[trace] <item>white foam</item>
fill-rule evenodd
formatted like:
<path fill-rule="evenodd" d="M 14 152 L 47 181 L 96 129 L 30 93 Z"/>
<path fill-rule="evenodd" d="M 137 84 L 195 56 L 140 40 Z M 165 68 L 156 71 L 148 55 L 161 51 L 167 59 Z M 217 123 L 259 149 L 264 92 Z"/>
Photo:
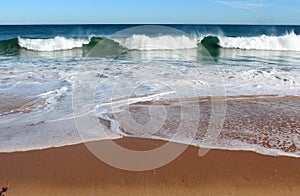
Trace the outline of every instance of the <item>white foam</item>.
<path fill-rule="evenodd" d="M 263 35 L 255 37 L 225 37 L 223 36 L 219 37 L 221 47 L 226 48 L 248 49 L 265 50 L 283 50 L 300 51 L 300 36 L 295 34 L 294 32 L 281 36 L 271 36 Z"/>
<path fill-rule="evenodd" d="M 229 48 L 253 50 L 262 50 L 295 51 L 300 51 L 300 36 L 293 32 L 288 34 L 280 36 L 270 36 L 264 35 L 252 37 L 228 37 L 220 35 L 214 35 L 219 38 L 221 47 L 225 48 Z M 152 37 L 142 34 L 136 34 L 125 38 L 110 38 L 112 39 L 124 47 L 133 50 L 169 50 L 188 49 L 197 48 L 197 44 L 200 43 L 203 38 L 210 35 L 191 36 L 181 35 L 182 36 L 166 35 Z M 35 39 L 18 37 L 18 42 L 21 47 L 27 49 L 37 51 L 49 51 L 66 50 L 76 48 L 81 48 L 83 44 L 88 44 L 92 36 L 88 38 L 68 38 L 57 36 L 56 37 L 47 39 Z"/>
<path fill-rule="evenodd" d="M 18 42 L 21 47 L 27 49 L 37 51 L 52 51 L 65 50 L 82 47 L 83 44 L 88 44 L 90 40 L 88 39 L 90 38 L 68 38 L 57 36 L 56 37 L 47 39 L 36 39 L 24 38 L 18 37 Z"/>
<path fill-rule="evenodd" d="M 275 69 L 267 71 L 258 70 L 252 69 L 240 68 L 242 69 L 228 70 L 223 70 L 222 72 L 224 76 L 224 83 L 226 90 L 227 95 L 249 95 L 266 94 L 289 95 L 300 96 L 300 82 L 299 71 L 293 71 L 287 72 L 280 70 Z"/>
<path fill-rule="evenodd" d="M 197 48 L 197 44 L 198 42 L 197 38 L 194 38 L 183 35 L 182 36 L 178 36 L 166 35 L 154 37 L 150 37 L 146 35 L 132 35 L 131 37 L 125 38 L 114 38 L 115 42 L 116 41 L 124 47 L 129 48 L 127 49 L 142 50 L 163 50 L 186 49 Z"/>

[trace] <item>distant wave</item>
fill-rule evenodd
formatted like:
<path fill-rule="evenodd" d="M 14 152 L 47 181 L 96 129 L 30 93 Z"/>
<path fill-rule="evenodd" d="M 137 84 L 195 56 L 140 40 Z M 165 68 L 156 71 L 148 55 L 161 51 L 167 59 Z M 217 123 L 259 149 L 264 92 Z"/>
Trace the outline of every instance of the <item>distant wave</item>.
<path fill-rule="evenodd" d="M 264 50 L 283 50 L 300 51 L 300 36 L 295 34 L 294 32 L 281 36 L 271 36 L 263 35 L 256 37 L 220 37 L 220 46 L 224 48 L 232 48 L 243 49 Z"/>
<path fill-rule="evenodd" d="M 282 36 L 271 36 L 263 35 L 255 37 L 231 37 L 211 35 L 205 35 L 197 37 L 179 36 L 164 35 L 164 36 L 151 37 L 144 35 L 134 35 L 128 38 L 119 38 L 113 39 L 117 42 L 124 47 L 128 49 L 149 50 L 162 50 L 166 49 L 170 50 L 183 49 L 190 49 L 199 47 L 200 44 L 207 48 L 219 48 L 217 47 L 226 48 L 236 49 L 259 50 L 274 50 L 283 51 L 287 50 L 294 51 L 300 51 L 300 36 L 293 32 Z"/>
<path fill-rule="evenodd" d="M 61 37 L 57 36 L 57 37 L 46 39 L 38 39 L 24 38 L 18 37 L 18 42 L 20 46 L 20 47 L 31 50 L 38 51 L 50 51 L 65 50 L 77 48 L 81 48 L 83 44 L 87 44 L 91 41 L 87 38 L 69 38 Z"/>
<path fill-rule="evenodd" d="M 253 37 L 231 37 L 212 35 L 204 35 L 196 37 L 190 37 L 183 35 L 182 36 L 166 35 L 152 37 L 145 35 L 132 35 L 131 37 L 119 38 L 90 37 L 82 38 L 68 38 L 59 36 L 52 38 L 24 38 L 20 37 L 12 39 L 0 41 L 0 54 L 13 53 L 23 49 L 40 52 L 47 52 L 65 50 L 69 50 L 77 48 L 90 49 L 104 40 L 110 40 L 106 42 L 104 48 L 109 48 L 116 49 L 117 46 L 131 50 L 168 50 L 191 49 L 199 47 L 200 44 L 206 48 L 213 49 L 221 47 L 222 48 L 236 49 L 255 50 L 300 51 L 300 36 L 293 32 L 288 34 L 280 36 L 270 36 L 264 35 Z"/>
<path fill-rule="evenodd" d="M 146 50 L 161 50 L 168 49 L 166 50 L 186 49 L 197 48 L 198 40 L 197 38 L 189 37 L 184 35 L 180 36 L 164 35 L 163 36 L 151 37 L 144 35 L 133 35 L 133 36 L 126 38 L 114 38 L 115 42 L 116 41 L 124 47 L 129 48 L 127 49 Z"/>

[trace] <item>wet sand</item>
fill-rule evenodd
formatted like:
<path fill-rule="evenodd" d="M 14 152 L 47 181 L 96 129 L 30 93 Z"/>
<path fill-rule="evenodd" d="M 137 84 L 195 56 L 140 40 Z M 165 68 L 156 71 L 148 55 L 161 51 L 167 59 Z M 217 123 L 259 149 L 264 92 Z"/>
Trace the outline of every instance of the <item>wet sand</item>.
<path fill-rule="evenodd" d="M 180 156 L 169 164 L 157 169 L 141 172 L 124 171 L 110 166 L 102 162 L 89 152 L 84 144 L 24 152 L 6 153 L 0 153 L 1 166 L 0 171 L 0 185 L 9 187 L 5 195 L 9 196 L 36 195 L 42 196 L 55 195 L 241 195 L 300 195 L 300 159 L 288 157 L 276 157 L 260 155 L 252 152 L 213 150 L 201 158 L 197 155 L 199 149 L 191 146 Z M 141 150 L 152 149 L 164 144 L 164 142 L 156 140 L 128 138 L 123 138 L 115 141 L 120 145 L 130 149 Z"/>

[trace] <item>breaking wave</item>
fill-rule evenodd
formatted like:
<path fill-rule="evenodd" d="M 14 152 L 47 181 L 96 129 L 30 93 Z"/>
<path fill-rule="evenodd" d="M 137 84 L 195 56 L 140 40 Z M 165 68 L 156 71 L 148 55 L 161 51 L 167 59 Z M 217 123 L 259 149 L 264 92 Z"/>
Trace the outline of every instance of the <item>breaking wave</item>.
<path fill-rule="evenodd" d="M 220 46 L 224 48 L 235 48 L 240 49 L 267 50 L 285 50 L 296 51 L 300 51 L 300 36 L 295 34 L 293 31 L 292 33 L 281 36 L 271 36 L 263 35 L 256 37 L 221 37 L 220 42 Z"/>
<path fill-rule="evenodd" d="M 18 43 L 20 47 L 30 50 L 37 51 L 50 51 L 65 50 L 77 48 L 81 48 L 83 44 L 87 44 L 91 41 L 87 38 L 69 38 L 61 37 L 57 36 L 57 37 L 46 39 L 38 39 L 24 38 L 18 37 Z"/>
<path fill-rule="evenodd" d="M 293 32 L 288 34 L 280 36 L 270 36 L 264 35 L 253 37 L 231 37 L 211 35 L 195 36 L 190 37 L 185 35 L 180 36 L 168 35 L 157 36 L 153 37 L 141 34 L 123 38 L 97 37 L 75 38 L 68 38 L 59 36 L 52 38 L 24 38 L 20 37 L 7 40 L 0 41 L 0 54 L 15 53 L 22 49 L 40 52 L 49 52 L 54 51 L 69 50 L 77 48 L 90 49 L 97 44 L 106 40 L 105 44 L 105 48 L 110 48 L 114 49 L 121 47 L 130 50 L 171 50 L 190 49 L 197 48 L 201 45 L 209 49 L 223 48 L 234 49 L 257 50 L 267 50 L 290 51 L 300 51 L 300 36 Z"/>

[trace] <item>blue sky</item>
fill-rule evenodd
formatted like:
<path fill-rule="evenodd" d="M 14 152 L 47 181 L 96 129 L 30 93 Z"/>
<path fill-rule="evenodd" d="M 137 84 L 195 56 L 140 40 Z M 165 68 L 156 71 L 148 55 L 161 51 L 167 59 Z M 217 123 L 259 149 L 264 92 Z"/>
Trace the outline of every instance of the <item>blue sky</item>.
<path fill-rule="evenodd" d="M 105 0 L 12 0 L 2 0 L 0 3 L 1 10 L 0 15 L 0 24 L 25 24 L 86 23 L 177 23 L 200 24 L 300 24 L 300 0 Z"/>

